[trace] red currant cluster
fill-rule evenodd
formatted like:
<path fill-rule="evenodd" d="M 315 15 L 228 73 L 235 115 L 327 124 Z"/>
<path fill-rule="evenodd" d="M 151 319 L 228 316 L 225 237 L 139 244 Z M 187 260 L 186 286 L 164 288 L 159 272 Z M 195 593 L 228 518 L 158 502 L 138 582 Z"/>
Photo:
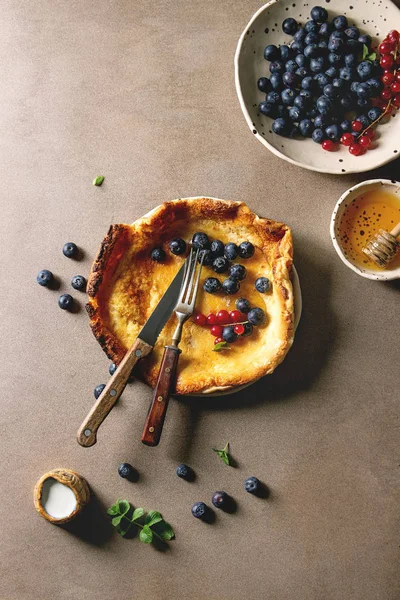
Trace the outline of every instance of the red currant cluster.
<path fill-rule="evenodd" d="M 238 336 L 242 335 L 246 332 L 246 325 L 250 334 L 252 328 L 248 323 L 247 315 L 246 315 L 238 310 L 234 310 L 230 312 L 226 310 L 221 310 L 215 314 L 211 313 L 207 316 L 201 313 L 197 313 L 194 318 L 194 322 L 201 327 L 209 326 L 211 335 L 215 337 L 214 344 L 224 342 L 222 335 L 224 326 L 229 325 L 233 327 L 234 333 Z"/>

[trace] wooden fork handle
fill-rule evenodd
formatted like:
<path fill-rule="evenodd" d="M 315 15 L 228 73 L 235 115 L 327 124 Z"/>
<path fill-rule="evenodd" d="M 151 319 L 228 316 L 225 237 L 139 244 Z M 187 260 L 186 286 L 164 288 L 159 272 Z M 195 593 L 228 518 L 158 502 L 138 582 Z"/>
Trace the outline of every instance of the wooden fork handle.
<path fill-rule="evenodd" d="M 166 346 L 161 364 L 155 389 L 153 395 L 152 401 L 143 432 L 141 440 L 145 445 L 152 446 L 157 446 L 160 440 L 170 395 L 174 388 L 175 384 L 177 364 L 181 350 L 173 346 Z"/>
<path fill-rule="evenodd" d="M 140 359 L 148 355 L 153 348 L 148 344 L 139 338 L 137 338 L 124 357 L 118 368 L 107 384 L 103 391 L 86 417 L 78 431 L 77 436 L 77 440 L 80 445 L 86 447 L 90 447 L 96 443 L 96 435 L 98 429 L 120 397 L 124 389 L 133 368 Z"/>

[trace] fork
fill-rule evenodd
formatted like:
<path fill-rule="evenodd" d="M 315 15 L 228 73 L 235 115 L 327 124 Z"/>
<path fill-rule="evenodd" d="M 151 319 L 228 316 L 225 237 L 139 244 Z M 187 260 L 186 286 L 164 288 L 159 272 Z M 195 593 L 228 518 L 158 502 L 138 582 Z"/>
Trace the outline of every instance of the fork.
<path fill-rule="evenodd" d="M 145 445 L 152 446 L 158 445 L 162 431 L 170 395 L 175 385 L 176 371 L 180 352 L 179 345 L 181 339 L 183 326 L 189 317 L 193 314 L 205 252 L 201 253 L 199 261 L 199 249 L 196 250 L 192 247 L 189 255 L 186 260 L 184 274 L 179 297 L 174 310 L 178 323 L 172 338 L 171 344 L 165 346 L 164 352 L 152 401 L 146 420 L 141 440 Z"/>

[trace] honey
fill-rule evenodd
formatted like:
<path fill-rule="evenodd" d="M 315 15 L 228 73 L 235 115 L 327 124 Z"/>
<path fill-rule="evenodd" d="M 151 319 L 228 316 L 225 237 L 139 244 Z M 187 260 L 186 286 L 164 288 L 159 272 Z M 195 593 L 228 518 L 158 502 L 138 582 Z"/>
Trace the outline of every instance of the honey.
<path fill-rule="evenodd" d="M 375 271 L 377 267 L 362 251 L 369 239 L 381 229 L 391 231 L 400 220 L 400 197 L 381 188 L 367 192 L 353 199 L 344 210 L 340 223 L 339 232 L 340 245 L 346 258 L 351 262 L 361 268 Z M 400 251 L 388 266 L 387 270 L 398 268 L 400 264 Z"/>

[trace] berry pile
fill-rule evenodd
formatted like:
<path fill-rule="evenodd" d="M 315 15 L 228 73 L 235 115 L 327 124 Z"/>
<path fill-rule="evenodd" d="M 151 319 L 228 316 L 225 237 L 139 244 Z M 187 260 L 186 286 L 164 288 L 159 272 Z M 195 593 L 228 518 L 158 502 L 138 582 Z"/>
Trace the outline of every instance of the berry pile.
<path fill-rule="evenodd" d="M 288 137 L 310 137 L 328 151 L 332 151 L 343 135 L 347 134 L 344 140 L 354 147 L 354 133 L 358 133 L 353 124 L 364 130 L 377 118 L 380 106 L 373 106 L 372 98 L 384 99 L 387 91 L 382 80 L 383 69 L 389 69 L 390 58 L 386 55 L 379 61 L 371 48 L 372 37 L 362 34 L 356 26 L 350 26 L 346 17 L 342 14 L 329 21 L 327 9 L 316 6 L 311 11 L 311 19 L 302 27 L 292 18 L 286 18 L 282 25 L 283 31 L 294 38 L 290 45 L 268 45 L 264 51 L 264 58 L 270 62 L 270 77 L 261 77 L 258 81 L 258 89 L 266 94 L 265 100 L 259 104 L 259 112 L 274 119 L 272 130 L 276 134 Z M 362 152 L 368 142 L 365 138 L 351 153 Z"/>
<path fill-rule="evenodd" d="M 223 344 L 225 348 L 227 344 L 236 342 L 239 337 L 245 337 L 251 335 L 254 326 L 259 326 L 263 324 L 265 320 L 265 312 L 260 308 L 256 307 L 252 308 L 248 300 L 244 298 L 239 298 L 236 302 L 236 310 L 229 312 L 226 310 L 221 310 L 215 314 L 211 313 L 207 316 L 201 313 L 197 313 L 193 319 L 196 324 L 202 327 L 209 326 L 211 335 L 215 338 L 214 345 Z"/>

